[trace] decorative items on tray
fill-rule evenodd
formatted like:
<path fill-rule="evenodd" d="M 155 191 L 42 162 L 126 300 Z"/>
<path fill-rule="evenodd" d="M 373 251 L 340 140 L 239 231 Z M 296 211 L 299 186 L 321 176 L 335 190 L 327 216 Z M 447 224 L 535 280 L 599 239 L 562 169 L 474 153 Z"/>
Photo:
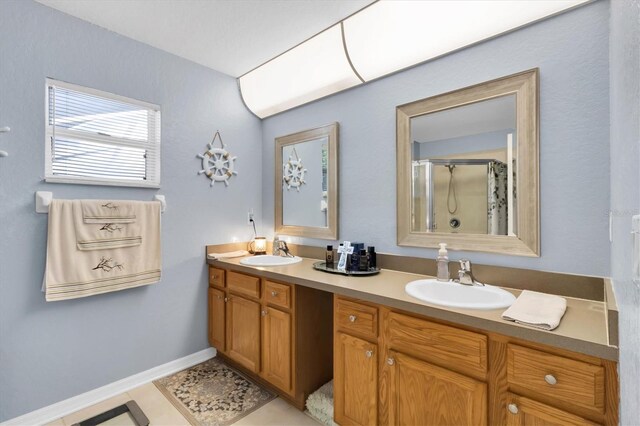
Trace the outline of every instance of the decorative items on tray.
<path fill-rule="evenodd" d="M 344 243 L 340 243 L 337 253 L 339 257 L 337 264 L 333 246 L 328 244 L 326 252 L 325 262 L 317 262 L 313 268 L 327 272 L 340 273 L 350 275 L 368 275 L 377 273 L 381 270 L 377 266 L 375 247 L 370 246 L 366 249 L 364 243 L 352 243 L 348 241 L 344 241 Z"/>

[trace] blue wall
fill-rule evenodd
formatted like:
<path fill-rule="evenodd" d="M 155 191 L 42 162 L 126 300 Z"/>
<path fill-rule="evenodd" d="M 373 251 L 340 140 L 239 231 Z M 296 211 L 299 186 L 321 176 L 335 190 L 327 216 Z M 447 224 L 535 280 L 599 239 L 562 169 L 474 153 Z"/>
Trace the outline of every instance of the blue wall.
<path fill-rule="evenodd" d="M 401 104 L 537 67 L 540 71 L 541 258 L 527 258 L 477 253 L 450 253 L 453 259 L 464 256 L 478 263 L 603 276 L 608 275 L 610 263 L 608 236 L 609 182 L 609 64 L 609 2 L 598 1 L 523 29 L 454 53 L 405 71 L 280 114 L 263 121 L 263 218 L 265 223 L 273 223 L 273 188 L 274 138 L 336 121 L 340 122 L 340 234 L 339 239 L 364 241 L 382 252 L 434 258 L 437 250 L 396 246 L 396 206 L 395 107 Z M 318 240 L 294 239 L 309 244 L 320 245 L 326 243 Z"/>
<path fill-rule="evenodd" d="M 203 261 L 204 245 L 250 238 L 250 228 L 245 224 L 246 212 L 252 208 L 260 219 L 261 187 L 255 183 L 261 172 L 261 123 L 242 105 L 235 79 L 29 1 L 1 0 L 0 5 L 0 126 L 9 125 L 12 133 L 0 135 L 0 147 L 11 155 L 0 160 L 0 422 L 209 347 L 206 326 L 206 269 Z M 40 289 L 44 269 L 47 223 L 47 216 L 34 212 L 34 191 L 51 190 L 56 198 L 112 198 L 150 200 L 156 192 L 166 195 L 169 210 L 163 215 L 163 277 L 160 284 L 72 301 L 46 303 Z M 45 130 L 44 109 L 46 76 L 162 105 L 162 186 L 160 190 L 117 188 L 43 183 Z M 206 177 L 195 175 L 201 166 L 195 154 L 202 153 L 218 128 L 237 160 L 238 174 L 226 189 L 221 183 L 210 189 Z"/>
<path fill-rule="evenodd" d="M 621 425 L 637 424 L 640 420 L 640 302 L 640 283 L 632 282 L 632 250 L 631 217 L 640 213 L 640 5 L 640 0 L 611 1 L 610 42 L 611 142 L 611 216 L 612 220 L 611 275 L 620 312 L 619 319 L 620 343 Z"/>

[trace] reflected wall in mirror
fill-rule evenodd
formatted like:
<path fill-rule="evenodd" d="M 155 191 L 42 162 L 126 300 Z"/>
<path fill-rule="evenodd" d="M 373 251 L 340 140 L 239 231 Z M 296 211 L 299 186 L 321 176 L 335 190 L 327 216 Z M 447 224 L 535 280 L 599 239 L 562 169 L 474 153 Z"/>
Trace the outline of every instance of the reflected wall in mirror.
<path fill-rule="evenodd" d="M 439 242 L 447 242 L 450 248 L 530 256 L 539 256 L 538 171 L 538 128 L 537 69 L 525 72 L 397 107 L 398 245 L 436 247 Z"/>
<path fill-rule="evenodd" d="M 338 123 L 276 138 L 275 217 L 276 234 L 281 234 L 335 240 L 338 234 L 337 213 L 338 209 L 337 202 L 338 175 L 337 170 Z"/>

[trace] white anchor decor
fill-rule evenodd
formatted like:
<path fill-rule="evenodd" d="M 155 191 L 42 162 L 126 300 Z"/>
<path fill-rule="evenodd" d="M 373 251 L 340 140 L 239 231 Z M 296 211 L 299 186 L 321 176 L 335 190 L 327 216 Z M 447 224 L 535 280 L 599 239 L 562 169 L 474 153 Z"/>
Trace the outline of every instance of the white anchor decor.
<path fill-rule="evenodd" d="M 288 162 L 283 165 L 283 181 L 287 186 L 287 190 L 293 187 L 300 191 L 300 187 L 302 184 L 306 184 L 304 177 L 307 170 L 303 167 L 302 163 L 302 159 L 298 155 L 296 150 L 294 146 L 292 153 L 289 157 Z M 293 159 L 293 155 L 295 155 L 295 160 Z"/>
<path fill-rule="evenodd" d="M 226 150 L 226 146 L 223 142 L 219 131 L 216 131 L 213 139 L 208 145 L 208 150 L 202 155 L 198 155 L 196 156 L 202 160 L 202 169 L 197 174 L 205 174 L 211 181 L 210 186 L 214 186 L 215 182 L 224 182 L 225 186 L 228 186 L 230 177 L 238 174 L 234 169 L 234 163 L 237 157 L 233 156 Z M 220 142 L 221 148 L 214 148 L 213 145 L 217 138 Z"/>

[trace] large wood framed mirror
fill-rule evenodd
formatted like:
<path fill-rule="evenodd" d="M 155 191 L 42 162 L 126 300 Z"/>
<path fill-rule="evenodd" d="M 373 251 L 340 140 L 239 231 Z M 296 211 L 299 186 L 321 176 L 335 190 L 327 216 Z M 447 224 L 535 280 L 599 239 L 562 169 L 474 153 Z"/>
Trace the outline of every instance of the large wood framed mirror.
<path fill-rule="evenodd" d="M 328 125 L 276 138 L 275 151 L 275 230 L 277 234 L 323 239 L 337 240 L 338 236 L 338 122 Z"/>
<path fill-rule="evenodd" d="M 403 105 L 397 107 L 397 244 L 403 246 L 436 247 L 444 241 L 451 249 L 489 252 L 525 256 L 540 256 L 539 215 L 538 90 L 538 70 L 534 69 Z"/>

